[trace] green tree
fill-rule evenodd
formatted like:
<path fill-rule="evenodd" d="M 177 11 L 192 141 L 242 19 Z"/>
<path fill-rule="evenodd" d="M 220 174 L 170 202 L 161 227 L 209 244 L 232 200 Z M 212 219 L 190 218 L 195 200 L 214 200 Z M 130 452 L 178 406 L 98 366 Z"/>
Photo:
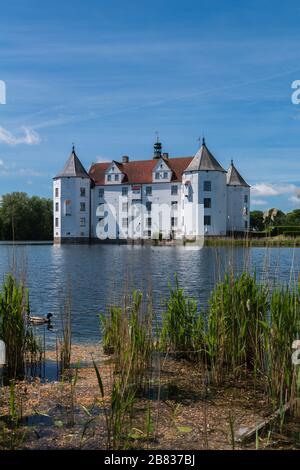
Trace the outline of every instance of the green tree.
<path fill-rule="evenodd" d="M 293 210 L 293 211 L 286 214 L 286 224 L 289 225 L 300 225 L 300 209 L 295 209 L 297 210 Z"/>
<path fill-rule="evenodd" d="M 263 212 L 258 210 L 256 210 L 250 212 L 250 227 L 255 230 L 261 231 L 265 229 L 263 218 Z"/>
<path fill-rule="evenodd" d="M 30 197 L 25 192 L 14 192 L 3 196 L 0 208 L 0 236 L 2 240 L 47 240 L 52 239 L 52 219 L 53 215 L 52 208 L 52 202 L 50 199 L 40 198 L 36 196 Z"/>
<path fill-rule="evenodd" d="M 264 214 L 264 224 L 268 227 L 279 226 L 286 225 L 286 214 L 282 211 L 276 208 L 271 208 L 265 213 Z"/>

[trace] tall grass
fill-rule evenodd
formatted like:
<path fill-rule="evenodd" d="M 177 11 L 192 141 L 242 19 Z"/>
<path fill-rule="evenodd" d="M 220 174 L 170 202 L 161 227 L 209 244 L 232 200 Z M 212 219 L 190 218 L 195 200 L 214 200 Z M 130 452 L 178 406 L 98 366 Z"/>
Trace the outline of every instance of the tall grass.
<path fill-rule="evenodd" d="M 185 296 L 184 289 L 179 287 L 177 276 L 175 274 L 175 289 L 169 285 L 170 296 L 166 306 L 166 311 L 162 317 L 162 328 L 160 338 L 161 349 L 172 353 L 176 353 L 182 356 L 189 357 L 197 352 L 200 352 L 203 347 L 204 333 L 204 319 L 203 315 L 199 314 L 196 301 Z"/>
<path fill-rule="evenodd" d="M 139 291 L 134 291 L 132 297 L 125 295 L 122 307 L 112 306 L 110 307 L 108 316 L 102 315 L 100 316 L 104 350 L 107 353 L 113 354 L 117 373 L 129 373 L 129 382 L 136 385 L 139 389 L 143 384 L 146 370 L 150 365 L 153 344 L 152 325 L 153 318 L 151 305 L 147 304 L 143 310 L 142 295 Z"/>
<path fill-rule="evenodd" d="M 18 282 L 11 274 L 7 275 L 0 294 L 0 338 L 6 343 L 6 351 L 7 371 L 9 377 L 15 377 L 24 373 L 25 358 L 28 353 L 34 356 L 39 353 L 39 347 L 28 321 L 30 311 L 28 291 L 22 282 Z"/>
<path fill-rule="evenodd" d="M 60 349 L 60 366 L 62 372 L 70 367 L 71 360 L 72 338 L 72 307 L 71 292 L 70 283 L 68 282 L 67 292 L 63 301 L 63 305 L 61 309 L 61 320 L 62 328 L 61 337 L 59 341 Z"/>
<path fill-rule="evenodd" d="M 207 315 L 208 325 L 206 340 L 208 359 L 211 364 L 215 377 L 221 379 L 224 373 L 232 373 L 237 376 L 241 371 L 250 370 L 257 374 L 263 372 L 264 362 L 265 333 L 268 328 L 268 288 L 256 282 L 256 276 L 252 277 L 248 273 L 244 273 L 235 279 L 233 275 L 225 275 L 223 282 L 218 283 L 211 295 L 209 302 L 209 307 Z"/>
<path fill-rule="evenodd" d="M 266 370 L 268 379 L 269 393 L 273 400 L 279 398 L 280 402 L 284 402 L 292 398 L 292 385 L 295 372 L 291 359 L 291 347 L 294 340 L 300 338 L 300 285 L 296 287 L 290 288 L 287 286 L 280 286 L 273 289 L 270 300 L 270 328 L 266 340 Z"/>
<path fill-rule="evenodd" d="M 114 371 L 109 411 L 105 411 L 107 434 L 107 447 L 115 449 L 126 448 L 132 427 L 132 421 L 133 409 L 137 394 L 147 383 L 147 378 L 151 363 L 151 355 L 154 345 L 152 331 L 152 308 L 150 302 L 143 309 L 142 294 L 138 291 L 134 291 L 132 297 L 125 296 L 122 307 L 111 306 L 106 317 L 103 313 L 100 317 L 104 349 L 106 353 L 113 354 L 114 362 Z M 99 370 L 94 362 L 102 402 L 104 399 L 104 388 Z"/>

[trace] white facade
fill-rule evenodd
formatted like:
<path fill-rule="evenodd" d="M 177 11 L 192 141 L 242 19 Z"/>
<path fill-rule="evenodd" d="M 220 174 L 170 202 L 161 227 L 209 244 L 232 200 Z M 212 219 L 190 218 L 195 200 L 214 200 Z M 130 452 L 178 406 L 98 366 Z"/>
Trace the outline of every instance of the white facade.
<path fill-rule="evenodd" d="M 55 177 L 53 185 L 54 217 L 54 240 L 58 243 L 71 241 L 153 239 L 196 239 L 203 236 L 224 236 L 229 232 L 243 232 L 249 228 L 250 188 L 237 171 L 232 162 L 227 173 L 209 152 L 204 142 L 195 157 L 169 158 L 167 154 L 161 154 L 159 144 L 156 144 L 155 159 L 130 163 L 128 157 L 124 157 L 123 162 L 117 162 L 93 164 L 88 174 L 78 159 L 74 149 L 62 172 Z"/>

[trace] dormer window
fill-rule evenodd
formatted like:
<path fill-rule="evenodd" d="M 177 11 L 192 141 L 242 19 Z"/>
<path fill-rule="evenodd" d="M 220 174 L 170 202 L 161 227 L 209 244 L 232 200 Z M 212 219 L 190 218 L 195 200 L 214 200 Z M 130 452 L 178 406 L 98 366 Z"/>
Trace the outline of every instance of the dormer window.
<path fill-rule="evenodd" d="M 163 174 L 163 178 L 166 179 L 168 178 L 168 172 L 164 172 Z"/>
<path fill-rule="evenodd" d="M 157 172 L 155 174 L 155 179 L 159 179 L 160 178 L 160 174 L 161 173 Z"/>
<path fill-rule="evenodd" d="M 119 174 L 116 174 L 115 177 L 115 181 L 119 181 Z"/>
<path fill-rule="evenodd" d="M 110 181 L 111 181 L 111 175 L 107 175 L 107 180 Z"/>

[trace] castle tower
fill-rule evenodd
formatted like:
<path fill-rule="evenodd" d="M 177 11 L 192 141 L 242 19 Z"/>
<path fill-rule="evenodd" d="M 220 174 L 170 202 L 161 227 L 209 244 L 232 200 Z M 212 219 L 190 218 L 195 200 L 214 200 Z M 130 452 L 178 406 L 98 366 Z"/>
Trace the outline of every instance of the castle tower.
<path fill-rule="evenodd" d="M 234 232 L 243 232 L 249 229 L 250 215 L 250 187 L 243 178 L 238 171 L 231 160 L 231 162 L 227 174 L 227 230 L 229 233 Z"/>
<path fill-rule="evenodd" d="M 53 178 L 53 191 L 54 243 L 83 242 L 88 242 L 90 238 L 90 218 L 91 180 L 89 176 L 76 154 L 74 146 L 73 145 L 71 154 L 62 171 Z"/>
<path fill-rule="evenodd" d="M 213 236 L 220 235 L 226 235 L 226 172 L 215 158 L 207 147 L 203 137 L 201 146 L 184 172 L 183 176 L 184 192 L 184 200 L 186 229 L 188 233 L 187 223 L 194 223 L 195 218 L 195 214 L 188 213 L 189 207 L 193 209 L 198 208 L 197 217 L 200 222 L 196 228 L 196 232 L 203 235 Z"/>

